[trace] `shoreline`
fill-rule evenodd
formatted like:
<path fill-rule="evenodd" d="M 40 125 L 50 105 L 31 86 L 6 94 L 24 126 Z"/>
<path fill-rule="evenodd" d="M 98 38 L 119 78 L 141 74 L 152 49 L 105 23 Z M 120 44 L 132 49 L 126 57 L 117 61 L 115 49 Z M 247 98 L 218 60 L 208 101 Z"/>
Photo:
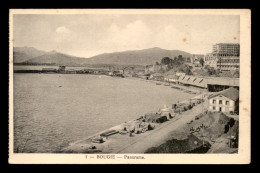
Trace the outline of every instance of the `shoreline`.
<path fill-rule="evenodd" d="M 110 145 L 111 148 L 115 148 L 109 144 L 111 139 L 115 135 L 111 135 L 108 140 L 107 140 L 103 143 L 95 143 L 91 142 L 95 137 L 99 136 L 103 133 L 110 132 L 108 131 L 114 130 L 119 131 L 123 129 L 124 125 L 138 121 L 142 116 L 140 118 L 140 116 L 132 120 L 114 126 L 107 129 L 88 136 L 85 138 L 71 143 L 66 147 L 61 150 L 61 152 L 70 153 L 70 152 L 74 152 L 76 151 L 80 153 L 86 153 L 83 151 L 79 151 L 77 150 L 82 150 L 78 148 L 79 146 L 85 150 L 85 146 L 90 147 L 96 146 L 94 147 L 98 149 L 101 147 L 96 147 L 102 145 L 107 146 L 105 145 Z M 170 112 L 175 115 L 174 116 L 171 120 L 166 121 L 165 123 L 161 123 L 156 125 L 154 130 L 148 131 L 144 133 L 141 134 L 144 136 L 149 136 L 151 132 L 152 133 L 161 129 L 168 125 L 173 123 L 177 121 L 182 118 L 182 114 L 178 114 L 178 116 L 171 107 L 170 110 Z M 194 96 L 196 97 L 192 97 L 189 99 L 183 100 L 178 103 L 180 104 L 186 104 L 190 102 L 190 100 L 195 100 L 200 99 L 205 95 L 201 94 L 199 95 Z M 101 153 L 112 153 L 110 152 L 106 152 L 109 150 L 109 146 L 108 148 L 105 147 L 104 151 L 101 151 Z M 117 139 L 112 139 L 114 143 Z M 138 141 L 134 140 L 132 142 L 136 143 Z M 192 109 L 190 110 L 188 110 L 188 112 L 193 111 Z M 128 138 L 128 135 L 120 135 L 123 136 L 127 136 Z M 120 139 L 118 139 L 118 142 L 120 142 Z M 130 142 L 131 144 L 131 140 L 130 138 Z M 117 151 L 117 153 L 119 152 L 121 151 Z M 92 153 L 95 153 L 95 149 L 94 152 Z M 119 133 L 115 134 L 118 135 L 118 134 Z M 172 103 L 175 104 L 177 103 Z M 200 105 L 202 104 L 197 104 Z"/>
<path fill-rule="evenodd" d="M 140 116 L 128 121 L 127 122 L 116 125 L 109 128 L 96 133 L 88 136 L 79 140 L 72 142 L 66 147 L 60 150 L 62 151 L 66 151 L 66 149 L 72 146 L 73 146 L 84 143 L 89 143 L 89 140 L 93 140 L 91 139 L 97 136 L 100 136 L 100 134 L 104 133 L 111 130 L 118 130 L 122 129 L 123 125 L 126 123 L 128 123 L 136 121 Z M 186 92 L 184 91 L 189 89 L 189 88 L 164 81 L 147 80 L 140 78 L 130 77 L 126 77 L 126 79 L 136 80 L 146 82 L 153 83 L 155 84 L 160 83 L 162 87 L 163 86 L 168 87 L 177 86 L 181 88 L 182 87 L 181 91 Z M 179 101 L 178 100 L 178 104 L 189 103 L 191 99 L 201 98 L 203 94 L 201 94 L 201 91 L 197 91 L 195 96 L 190 95 L 190 98 Z M 160 129 L 164 127 L 164 122 L 163 124 L 159 124 L 156 128 Z M 97 74 L 88 74 L 91 75 L 99 75 Z M 111 76 L 105 75 L 103 75 L 109 77 Z M 197 95 L 197 93 L 200 93 L 200 95 Z M 173 105 L 167 105 L 170 107 Z M 107 140 L 105 143 L 109 143 Z M 163 85 L 165 84 L 170 84 L 168 85 Z M 176 90 L 178 89 L 174 88 L 172 88 Z M 173 111 L 173 109 L 170 110 Z M 171 103 L 174 104 L 176 103 Z M 99 76 L 101 76 L 100 74 Z M 93 145 L 95 145 L 94 143 Z"/>

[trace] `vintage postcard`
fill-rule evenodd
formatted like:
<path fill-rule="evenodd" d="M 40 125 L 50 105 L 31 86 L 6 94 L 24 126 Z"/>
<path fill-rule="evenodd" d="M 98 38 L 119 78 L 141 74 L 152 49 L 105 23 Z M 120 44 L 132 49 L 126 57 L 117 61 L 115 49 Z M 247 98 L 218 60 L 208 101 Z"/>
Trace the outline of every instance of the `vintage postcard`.
<path fill-rule="evenodd" d="M 116 9 L 11 9 L 9 24 L 9 126 L 9 164 L 16 164 L 248 164 L 251 160 L 251 101 L 251 11 L 245 9 Z"/>

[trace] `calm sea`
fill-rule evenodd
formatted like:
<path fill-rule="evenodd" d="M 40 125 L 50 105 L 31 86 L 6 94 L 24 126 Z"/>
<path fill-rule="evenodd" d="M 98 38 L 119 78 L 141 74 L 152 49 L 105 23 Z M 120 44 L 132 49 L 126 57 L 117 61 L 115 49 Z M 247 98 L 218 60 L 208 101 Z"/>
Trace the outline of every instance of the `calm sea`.
<path fill-rule="evenodd" d="M 190 98 L 192 95 L 173 89 L 168 86 L 158 85 L 154 83 L 131 79 L 123 78 L 115 78 L 107 76 L 71 74 L 22 74 L 14 73 L 14 152 L 37 153 L 44 153 L 57 152 L 71 143 L 121 123 L 141 116 L 146 113 L 156 111 L 164 105 L 169 105 Z"/>

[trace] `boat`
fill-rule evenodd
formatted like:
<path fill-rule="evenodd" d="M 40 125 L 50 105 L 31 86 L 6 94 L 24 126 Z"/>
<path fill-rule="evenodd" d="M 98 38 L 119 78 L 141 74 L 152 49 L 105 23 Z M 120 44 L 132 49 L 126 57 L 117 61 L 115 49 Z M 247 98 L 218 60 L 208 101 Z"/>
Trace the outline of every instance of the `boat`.
<path fill-rule="evenodd" d="M 102 137 L 100 136 L 93 138 L 92 141 L 94 143 L 103 143 L 104 141 Z"/>
<path fill-rule="evenodd" d="M 156 85 L 161 85 L 161 83 L 156 83 Z"/>
<path fill-rule="evenodd" d="M 100 134 L 100 136 L 105 136 L 105 137 L 118 133 L 120 131 L 114 130 L 110 130 L 106 132 Z"/>

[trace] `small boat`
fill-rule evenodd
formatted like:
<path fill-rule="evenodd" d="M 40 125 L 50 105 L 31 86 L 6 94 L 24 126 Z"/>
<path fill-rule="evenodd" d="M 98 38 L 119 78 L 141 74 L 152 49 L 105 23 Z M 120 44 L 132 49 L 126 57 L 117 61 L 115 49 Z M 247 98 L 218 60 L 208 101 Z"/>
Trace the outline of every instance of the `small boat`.
<path fill-rule="evenodd" d="M 120 131 L 114 130 L 110 130 L 106 132 L 100 134 L 100 136 L 105 136 L 105 137 L 118 133 Z"/>
<path fill-rule="evenodd" d="M 102 137 L 100 136 L 98 136 L 92 139 L 93 144 L 94 143 L 103 143 L 104 141 Z"/>

